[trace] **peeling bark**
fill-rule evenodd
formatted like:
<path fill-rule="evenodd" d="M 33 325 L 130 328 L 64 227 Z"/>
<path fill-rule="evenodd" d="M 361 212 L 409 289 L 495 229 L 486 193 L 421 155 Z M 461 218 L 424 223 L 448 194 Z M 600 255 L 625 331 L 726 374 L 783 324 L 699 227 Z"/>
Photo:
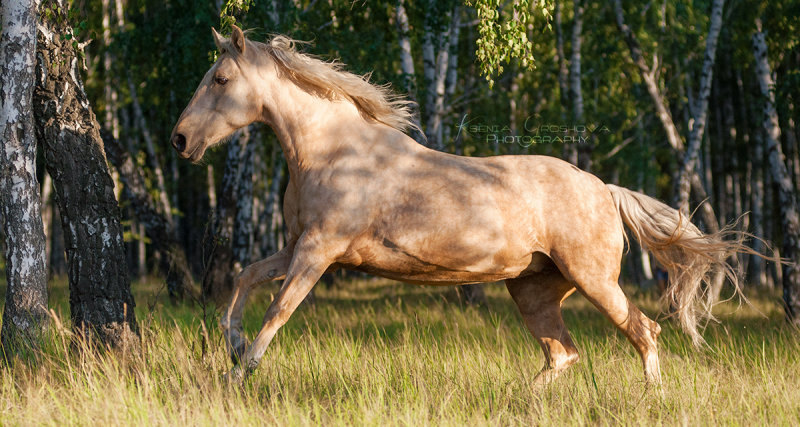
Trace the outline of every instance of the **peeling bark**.
<path fill-rule="evenodd" d="M 119 208 L 115 199 L 113 182 L 109 173 L 96 118 L 88 102 L 80 76 L 80 59 L 70 40 L 63 40 L 59 35 L 72 32 L 67 22 L 67 8 L 62 0 L 50 0 L 55 9 L 51 18 L 42 20 L 38 28 L 37 64 L 36 70 L 37 84 L 34 93 L 34 110 L 37 136 L 43 144 L 47 170 L 53 179 L 62 222 L 69 269 L 70 309 L 73 328 L 83 336 L 92 335 L 104 343 L 116 348 L 138 348 L 138 341 L 133 299 L 127 269 L 121 267 L 126 265 Z"/>
<path fill-rule="evenodd" d="M 29 347 L 35 347 L 41 330 L 48 324 L 47 305 L 47 273 L 45 251 L 45 238 L 41 213 L 40 191 L 36 173 L 36 144 L 32 103 L 36 42 L 37 1 L 4 2 L 1 12 L 3 38 L 0 42 L 0 136 L 3 142 L 0 151 L 0 204 L 4 227 L 7 288 L 1 336 L 3 353 L 6 358 Z"/>

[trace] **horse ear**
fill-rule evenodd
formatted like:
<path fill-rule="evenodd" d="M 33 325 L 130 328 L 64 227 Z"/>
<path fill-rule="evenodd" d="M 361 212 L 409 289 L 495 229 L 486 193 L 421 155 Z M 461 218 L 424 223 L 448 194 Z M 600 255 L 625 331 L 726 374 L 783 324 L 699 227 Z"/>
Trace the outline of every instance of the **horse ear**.
<path fill-rule="evenodd" d="M 245 37 L 243 31 L 237 26 L 233 24 L 232 29 L 231 41 L 233 45 L 238 51 L 241 55 L 245 53 Z"/>
<path fill-rule="evenodd" d="M 223 47 L 222 47 L 224 43 L 224 37 L 218 33 L 216 29 L 212 27 L 212 33 L 216 47 L 220 52 L 224 51 Z"/>

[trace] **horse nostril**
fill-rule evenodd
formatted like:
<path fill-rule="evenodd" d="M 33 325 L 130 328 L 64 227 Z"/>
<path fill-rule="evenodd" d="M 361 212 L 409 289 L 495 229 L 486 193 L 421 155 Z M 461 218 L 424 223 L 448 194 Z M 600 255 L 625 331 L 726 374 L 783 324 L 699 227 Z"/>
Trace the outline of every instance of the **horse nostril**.
<path fill-rule="evenodd" d="M 176 134 L 172 139 L 172 144 L 175 149 L 179 152 L 183 152 L 186 146 L 186 139 L 184 135 L 180 134 Z"/>

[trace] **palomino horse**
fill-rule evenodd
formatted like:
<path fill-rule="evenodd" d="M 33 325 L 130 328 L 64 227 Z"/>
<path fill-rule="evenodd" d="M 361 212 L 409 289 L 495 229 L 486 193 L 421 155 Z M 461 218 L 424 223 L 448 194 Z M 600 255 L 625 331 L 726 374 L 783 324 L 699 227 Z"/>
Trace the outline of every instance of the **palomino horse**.
<path fill-rule="evenodd" d="M 278 35 L 265 44 L 248 40 L 236 26 L 229 40 L 212 31 L 221 56 L 206 74 L 175 127 L 170 141 L 180 155 L 196 163 L 210 146 L 255 120 L 269 124 L 278 136 L 291 177 L 284 200 L 284 213 L 290 236 L 285 249 L 244 269 L 236 279 L 232 300 L 221 322 L 229 351 L 236 364 L 228 377 L 238 381 L 258 364 L 273 337 L 327 269 L 348 268 L 417 284 L 450 285 L 504 280 L 529 329 L 544 350 L 545 364 L 535 383 L 546 384 L 578 360 L 578 353 L 562 320 L 561 303 L 577 289 L 620 329 L 640 354 L 647 381 L 661 382 L 656 342 L 661 328 L 630 303 L 617 283 L 625 240 L 623 222 L 669 273 L 668 294 L 685 329 L 698 343 L 697 320 L 708 313 L 702 285 L 711 269 L 724 269 L 737 284 L 736 277 L 725 260 L 732 251 L 743 250 L 740 233 L 729 231 L 706 236 L 677 211 L 648 196 L 602 182 L 598 178 L 556 158 L 530 155 L 475 158 L 452 155 L 425 148 L 402 132 L 411 125 L 408 103 L 364 78 L 342 70 L 340 66 L 296 51 L 292 40 Z M 242 314 L 247 294 L 254 286 L 283 279 L 283 285 L 266 313 L 262 328 L 249 348 L 242 332 Z M 732 233 L 737 240 L 722 240 Z"/>

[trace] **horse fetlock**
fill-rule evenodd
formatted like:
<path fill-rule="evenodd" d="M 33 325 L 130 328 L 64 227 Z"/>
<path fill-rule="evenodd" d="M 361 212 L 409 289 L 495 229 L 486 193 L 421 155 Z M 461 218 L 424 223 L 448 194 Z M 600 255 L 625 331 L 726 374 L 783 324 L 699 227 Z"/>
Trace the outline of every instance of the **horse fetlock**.
<path fill-rule="evenodd" d="M 550 361 L 545 367 L 545 369 L 550 369 L 555 370 L 559 372 L 568 368 L 579 361 L 580 358 L 578 352 L 569 353 L 563 354 L 558 357 L 553 357 Z"/>

